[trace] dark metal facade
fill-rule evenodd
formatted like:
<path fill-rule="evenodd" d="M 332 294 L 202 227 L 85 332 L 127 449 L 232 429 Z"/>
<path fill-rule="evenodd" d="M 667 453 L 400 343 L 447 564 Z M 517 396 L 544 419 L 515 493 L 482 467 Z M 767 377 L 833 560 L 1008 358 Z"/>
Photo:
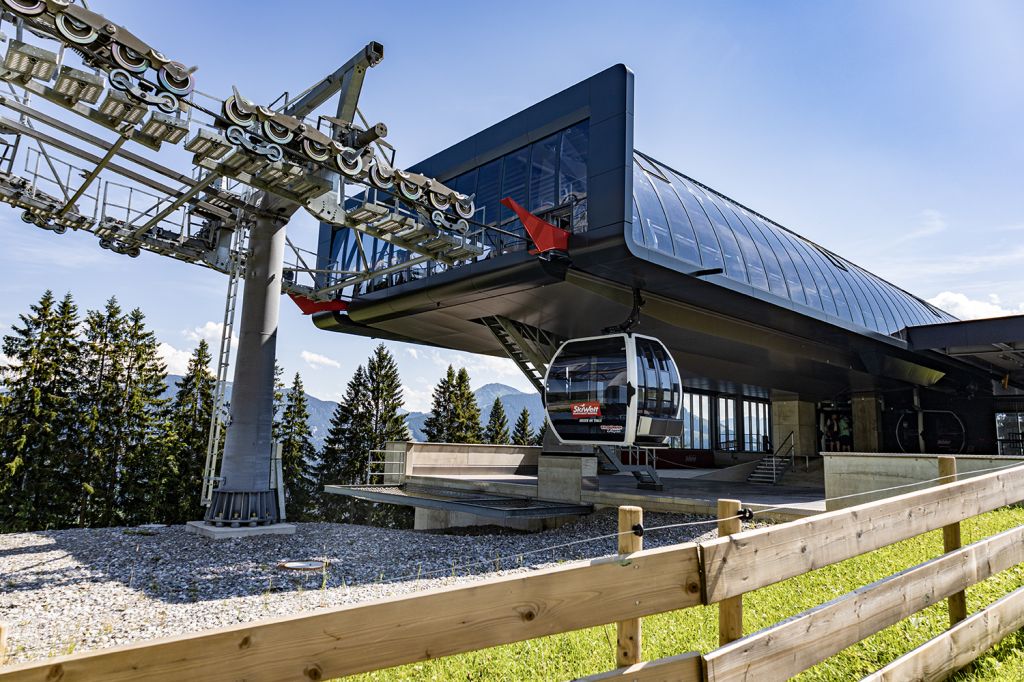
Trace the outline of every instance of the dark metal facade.
<path fill-rule="evenodd" d="M 952 387 L 979 382 L 973 368 L 937 353 L 915 353 L 898 334 L 904 327 L 953 321 L 950 315 L 633 148 L 633 73 L 618 64 L 425 160 L 411 169 L 450 182 L 458 191 L 476 194 L 477 214 L 472 222 L 487 243 L 484 255 L 474 261 L 421 273 L 402 272 L 350 293 L 347 311 L 321 314 L 314 319 L 320 328 L 498 355 L 504 352 L 481 320 L 495 314 L 567 338 L 593 335 L 628 316 L 634 287 L 642 289 L 647 302 L 638 331 L 663 339 L 679 363 L 686 388 L 762 398 L 784 395 L 823 400 L 854 392 L 947 384 Z M 528 253 L 519 220 L 495 204 L 501 196 L 511 196 L 544 218 L 571 231 L 568 258 L 542 259 Z M 321 236 L 321 259 L 337 258 L 348 238 L 343 229 L 324 227 Z"/>

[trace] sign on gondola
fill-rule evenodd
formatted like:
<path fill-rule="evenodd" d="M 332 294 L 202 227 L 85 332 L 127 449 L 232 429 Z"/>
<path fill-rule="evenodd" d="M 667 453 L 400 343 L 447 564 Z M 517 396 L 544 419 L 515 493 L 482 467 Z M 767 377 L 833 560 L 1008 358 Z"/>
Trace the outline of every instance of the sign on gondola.
<path fill-rule="evenodd" d="M 656 446 L 665 444 L 670 436 L 681 435 L 682 422 L 679 418 L 681 406 L 681 388 L 678 370 L 669 352 L 657 338 L 627 333 L 619 333 L 571 340 L 561 346 L 550 363 L 545 379 L 545 409 L 550 427 L 561 443 L 627 446 L 631 445 Z"/>

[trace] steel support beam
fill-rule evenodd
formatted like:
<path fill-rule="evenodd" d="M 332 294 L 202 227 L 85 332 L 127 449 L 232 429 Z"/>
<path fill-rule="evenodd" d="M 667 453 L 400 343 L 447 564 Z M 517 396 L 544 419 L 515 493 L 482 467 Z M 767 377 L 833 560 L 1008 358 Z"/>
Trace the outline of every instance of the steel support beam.
<path fill-rule="evenodd" d="M 102 157 L 86 151 L 64 141 L 28 127 L 11 119 L 0 116 L 0 129 L 24 135 L 84 160 L 93 164 L 98 164 L 102 161 Z M 143 174 L 113 163 L 107 163 L 106 168 L 115 173 L 156 191 L 171 196 L 178 196 L 181 192 L 174 188 L 152 179 Z M 201 200 L 197 200 L 196 205 L 224 220 L 232 215 L 227 211 Z M 111 145 L 97 138 L 97 145 L 105 151 L 109 151 Z M 194 184 L 192 180 L 182 176 L 190 187 Z"/>
<path fill-rule="evenodd" d="M 208 172 L 205 177 L 195 184 L 195 185 L 172 202 L 165 208 L 132 233 L 132 237 L 137 239 L 158 224 L 158 223 L 180 207 L 189 201 L 215 181 L 221 177 L 218 173 L 212 172 Z"/>
<path fill-rule="evenodd" d="M 106 153 L 87 175 L 83 182 L 56 215 L 58 219 L 63 217 L 73 207 L 75 202 L 83 195 L 99 175 L 108 165 L 118 151 L 129 138 L 125 135 L 121 135 L 109 148 Z"/>
<path fill-rule="evenodd" d="M 333 73 L 326 77 L 284 108 L 282 113 L 299 118 L 307 116 L 338 92 L 342 92 L 336 117 L 352 124 L 366 69 L 375 65 L 383 58 L 383 46 L 375 42 L 370 42 L 347 62 Z"/>
<path fill-rule="evenodd" d="M 265 213 L 258 216 L 250 235 L 251 253 L 247 261 L 229 420 L 220 474 L 221 484 L 214 492 L 206 517 L 207 523 L 254 526 L 277 522 L 280 518 L 275 495 L 271 489 L 271 477 L 274 376 L 287 218 Z"/>
<path fill-rule="evenodd" d="M 3 106 L 87 143 L 105 150 L 111 145 L 105 140 L 76 127 L 23 104 L 10 97 L 0 96 L 0 106 Z M 126 160 L 159 174 L 171 180 L 190 187 L 196 182 L 190 177 L 128 150 L 120 149 L 116 155 L 120 158 Z M 212 195 L 236 208 L 245 208 L 245 203 L 241 198 L 228 192 L 219 192 L 213 191 Z M 38 139 L 47 136 L 28 125 L 26 135 Z M 205 202 L 200 200 L 199 204 L 207 210 L 220 211 L 226 217 L 226 212 Z"/>

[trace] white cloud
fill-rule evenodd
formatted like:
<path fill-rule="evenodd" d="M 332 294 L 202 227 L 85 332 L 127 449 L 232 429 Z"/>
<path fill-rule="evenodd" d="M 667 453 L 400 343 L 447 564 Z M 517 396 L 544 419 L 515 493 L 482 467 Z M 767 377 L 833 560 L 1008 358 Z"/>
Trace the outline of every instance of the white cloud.
<path fill-rule="evenodd" d="M 158 346 L 158 353 L 165 363 L 170 374 L 183 375 L 187 372 L 187 366 L 192 353 L 190 351 L 177 349 L 165 342 L 160 342 Z"/>
<path fill-rule="evenodd" d="M 323 355 L 304 350 L 300 354 L 301 358 L 312 368 L 332 367 L 337 369 L 341 369 L 341 365 L 338 361 Z"/>
<path fill-rule="evenodd" d="M 203 325 L 182 331 L 182 335 L 187 339 L 194 342 L 198 342 L 205 339 L 209 343 L 211 347 L 215 349 L 219 348 L 221 337 L 223 333 L 223 324 L 218 322 L 208 321 Z M 238 338 L 237 334 L 232 333 L 232 339 L 233 345 L 237 347 Z"/>
<path fill-rule="evenodd" d="M 989 295 L 989 300 L 970 299 L 966 294 L 948 291 L 944 291 L 927 301 L 961 319 L 974 319 L 1006 316 L 1024 313 L 1024 304 L 1020 304 L 1014 308 L 1004 306 L 997 295 L 993 294 Z"/>
<path fill-rule="evenodd" d="M 892 244 L 905 242 L 936 234 L 945 230 L 947 226 L 944 216 L 940 211 L 933 209 L 925 209 L 921 214 L 921 219 L 918 228 L 913 230 L 890 243 Z"/>
<path fill-rule="evenodd" d="M 407 384 L 402 384 L 403 400 L 403 408 L 410 412 L 430 412 L 432 401 L 432 387 L 428 387 L 420 389 L 415 388 Z"/>
<path fill-rule="evenodd" d="M 464 366 L 470 374 L 474 384 L 481 385 L 502 380 L 525 380 L 519 368 L 508 358 L 471 354 L 454 351 L 441 351 L 434 348 L 421 353 L 429 360 L 441 368 L 446 368 L 449 364 L 458 369 Z"/>
<path fill-rule="evenodd" d="M 419 351 L 415 348 L 411 348 L 407 347 L 405 349 L 408 354 L 414 359 L 419 360 Z"/>

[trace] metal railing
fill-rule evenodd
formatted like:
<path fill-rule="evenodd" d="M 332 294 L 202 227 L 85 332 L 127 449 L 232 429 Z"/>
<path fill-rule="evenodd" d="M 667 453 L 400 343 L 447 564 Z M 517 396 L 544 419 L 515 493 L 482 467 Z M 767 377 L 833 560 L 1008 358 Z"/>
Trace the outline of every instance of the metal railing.
<path fill-rule="evenodd" d="M 376 449 L 369 451 L 365 481 L 366 485 L 401 485 L 405 481 L 406 463 L 406 450 L 399 450 Z"/>

